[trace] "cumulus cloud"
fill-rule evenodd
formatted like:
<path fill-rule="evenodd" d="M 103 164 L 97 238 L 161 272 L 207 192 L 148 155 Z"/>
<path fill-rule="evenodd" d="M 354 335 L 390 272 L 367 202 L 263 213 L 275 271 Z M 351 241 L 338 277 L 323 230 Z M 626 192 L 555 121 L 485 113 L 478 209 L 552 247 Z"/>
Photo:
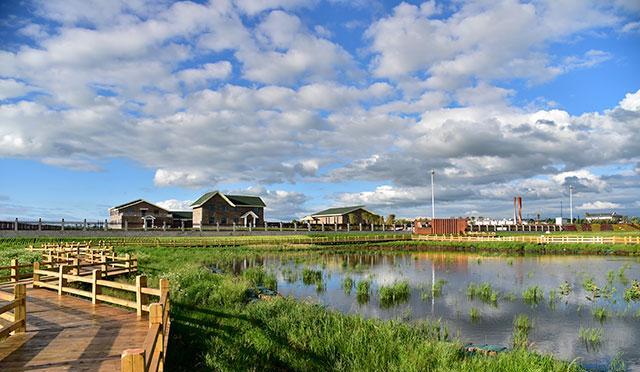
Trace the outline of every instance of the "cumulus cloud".
<path fill-rule="evenodd" d="M 583 210 L 611 210 L 619 208 L 621 208 L 621 205 L 617 203 L 602 201 L 595 201 L 593 202 L 588 202 L 576 207 L 576 209 Z"/>
<path fill-rule="evenodd" d="M 172 211 L 192 211 L 191 205 L 193 202 L 193 200 L 185 200 L 169 199 L 162 201 L 156 202 L 155 204 L 165 209 Z"/>

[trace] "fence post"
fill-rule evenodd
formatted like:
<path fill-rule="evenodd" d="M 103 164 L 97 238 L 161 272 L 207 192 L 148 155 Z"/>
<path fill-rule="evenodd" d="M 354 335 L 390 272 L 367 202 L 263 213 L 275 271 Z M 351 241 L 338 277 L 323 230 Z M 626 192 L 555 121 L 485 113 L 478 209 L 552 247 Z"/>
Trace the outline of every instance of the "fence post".
<path fill-rule="evenodd" d="M 17 305 L 14 311 L 14 322 L 20 322 L 20 326 L 14 331 L 14 334 L 26 332 L 26 288 L 25 284 L 16 284 L 14 287 L 14 300 L 17 300 Z"/>
<path fill-rule="evenodd" d="M 104 221 L 104 231 L 107 231 L 108 229 L 108 221 L 106 218 Z"/>
<path fill-rule="evenodd" d="M 234 220 L 232 230 L 234 233 L 236 230 L 236 223 Z"/>
<path fill-rule="evenodd" d="M 131 271 L 131 262 L 130 264 L 131 257 L 129 253 L 128 253 L 126 254 L 125 255 L 126 262 L 125 264 L 125 268 L 126 268 L 128 273 L 132 272 Z"/>
<path fill-rule="evenodd" d="M 15 218 L 14 229 L 14 231 L 18 231 L 18 218 Z"/>
<path fill-rule="evenodd" d="M 264 225 L 264 231 L 267 231 L 268 227 L 267 229 L 267 223 L 265 220 Z"/>
<path fill-rule="evenodd" d="M 324 225 L 324 221 L 322 224 L 321 222 L 321 231 L 325 231 Z"/>
<path fill-rule="evenodd" d="M 347 223 L 347 232 L 350 232 L 350 223 Z"/>
<path fill-rule="evenodd" d="M 63 288 L 67 285 L 67 281 L 64 277 L 67 271 L 67 265 L 63 264 L 62 263 L 59 267 L 58 294 L 61 295 L 63 294 Z"/>
<path fill-rule="evenodd" d="M 162 230 L 165 231 L 166 231 L 166 221 L 163 221 Z"/>
<path fill-rule="evenodd" d="M 127 231 L 128 231 L 128 220 L 125 220 L 124 223 L 124 230 Z"/>
<path fill-rule="evenodd" d="M 297 222 L 292 223 L 294 224 L 294 232 L 297 232 Z"/>
<path fill-rule="evenodd" d="M 359 231 L 362 232 L 362 223 L 359 223 Z"/>
<path fill-rule="evenodd" d="M 63 219 L 62 217 L 61 222 L 61 231 L 64 231 L 65 229 L 64 217 Z"/>
<path fill-rule="evenodd" d="M 374 231 L 374 225 L 375 224 L 371 223 L 371 231 Z"/>
<path fill-rule="evenodd" d="M 137 275 L 136 278 L 136 310 L 138 317 L 142 316 L 142 306 L 147 304 L 148 296 L 142 293 L 141 289 L 147 286 L 147 277 L 144 275 Z"/>
<path fill-rule="evenodd" d="M 74 258 L 72 262 L 73 267 L 74 267 L 71 274 L 80 276 L 80 271 L 79 264 L 80 266 L 80 261 L 78 258 Z"/>
<path fill-rule="evenodd" d="M 334 222 L 334 231 L 337 232 L 338 230 L 338 226 L 337 222 Z"/>
<path fill-rule="evenodd" d="M 220 230 L 219 226 L 219 222 L 216 222 L 216 231 L 219 232 Z"/>
<path fill-rule="evenodd" d="M 39 218 L 38 221 L 38 231 L 42 231 L 42 218 Z"/>
<path fill-rule="evenodd" d="M 282 222 L 279 222 L 279 227 L 280 231 L 283 231 L 283 227 Z"/>
<path fill-rule="evenodd" d="M 34 262 L 33 265 L 33 287 L 36 288 L 37 286 L 36 282 L 39 282 L 40 280 L 40 274 L 37 274 L 36 271 L 38 271 L 40 268 L 40 263 L 38 262 Z"/>
<path fill-rule="evenodd" d="M 99 269 L 94 269 L 92 272 L 92 304 L 95 304 L 94 305 L 98 303 L 97 296 L 101 294 L 101 290 L 97 283 L 97 281 L 101 279 L 101 270 Z"/>
<path fill-rule="evenodd" d="M 12 259 L 11 262 L 11 282 L 16 282 L 20 280 L 18 272 L 19 274 L 18 260 L 16 259 Z"/>
<path fill-rule="evenodd" d="M 121 372 L 145 372 L 145 353 L 143 349 L 127 349 L 122 352 L 121 357 Z"/>
<path fill-rule="evenodd" d="M 101 252 L 100 263 L 101 261 L 101 271 L 106 274 L 108 272 L 107 263 L 107 258 L 104 253 L 105 252 Z"/>
<path fill-rule="evenodd" d="M 86 231 L 87 227 L 87 224 L 86 217 L 83 221 L 83 231 Z"/>
<path fill-rule="evenodd" d="M 154 350 L 153 355 L 149 356 L 150 360 L 154 360 L 156 356 L 159 364 L 159 370 L 164 369 L 161 367 L 164 363 L 164 349 L 163 351 L 164 343 L 164 324 L 162 323 L 163 317 L 163 308 L 162 304 L 158 303 L 154 303 L 149 306 L 149 327 L 150 327 L 156 324 L 160 325 L 160 335 L 156 338 Z"/>
<path fill-rule="evenodd" d="M 311 226 L 309 222 L 307 222 L 307 229 L 310 233 L 311 229 Z"/>
<path fill-rule="evenodd" d="M 184 231 L 185 227 L 185 223 L 184 220 L 181 220 L 181 231 Z"/>

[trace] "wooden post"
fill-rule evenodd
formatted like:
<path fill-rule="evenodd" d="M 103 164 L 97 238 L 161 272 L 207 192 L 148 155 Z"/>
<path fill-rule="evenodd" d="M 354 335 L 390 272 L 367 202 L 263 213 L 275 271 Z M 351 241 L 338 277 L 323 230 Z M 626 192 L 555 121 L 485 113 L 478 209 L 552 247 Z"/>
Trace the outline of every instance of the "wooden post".
<path fill-rule="evenodd" d="M 25 284 L 16 284 L 14 287 L 14 299 L 18 301 L 14 311 L 14 322 L 20 322 L 20 326 L 14 331 L 14 334 L 26 332 L 26 288 Z"/>
<path fill-rule="evenodd" d="M 166 221 L 163 221 L 162 230 L 165 231 L 166 231 Z"/>
<path fill-rule="evenodd" d="M 138 317 L 142 316 L 142 306 L 148 304 L 148 296 L 140 291 L 142 288 L 147 286 L 147 277 L 144 275 L 137 275 L 136 278 L 136 310 Z"/>
<path fill-rule="evenodd" d="M 87 227 L 87 224 L 86 217 L 83 221 L 83 231 L 86 231 Z"/>
<path fill-rule="evenodd" d="M 128 220 L 125 219 L 124 222 L 124 230 L 127 231 L 128 231 Z"/>
<path fill-rule="evenodd" d="M 338 226 L 337 222 L 334 222 L 334 231 L 337 232 L 338 230 Z"/>
<path fill-rule="evenodd" d="M 61 222 L 61 231 L 64 231 L 65 229 L 64 217 L 63 219 L 62 217 Z"/>
<path fill-rule="evenodd" d="M 362 223 L 359 223 L 359 231 L 362 232 Z"/>
<path fill-rule="evenodd" d="M 279 222 L 279 227 L 280 231 L 283 231 L 283 227 L 282 222 Z"/>
<path fill-rule="evenodd" d="M 74 269 L 73 267 L 72 274 L 75 275 L 80 275 L 80 271 L 79 264 L 80 266 L 80 261 L 78 258 L 74 258 L 72 262 Z"/>
<path fill-rule="evenodd" d="M 108 221 L 106 218 L 104 221 L 104 231 L 107 231 L 108 229 Z"/>
<path fill-rule="evenodd" d="M 264 225 L 264 231 L 267 231 L 268 227 L 267 229 L 267 223 L 265 220 Z"/>
<path fill-rule="evenodd" d="M 67 265 L 63 263 L 59 266 L 59 277 L 58 290 L 58 294 L 61 295 L 63 294 L 63 288 L 67 285 L 67 281 L 64 277 L 64 273 L 65 275 L 67 271 Z"/>
<path fill-rule="evenodd" d="M 18 260 L 16 259 L 12 259 L 11 262 L 11 282 L 16 282 L 20 280 L 18 272 L 19 274 Z"/>
<path fill-rule="evenodd" d="M 234 220 L 232 230 L 234 233 L 236 230 L 236 223 Z"/>
<path fill-rule="evenodd" d="M 374 231 L 374 225 L 375 224 L 371 223 L 371 231 Z"/>
<path fill-rule="evenodd" d="M 294 231 L 295 232 L 297 232 L 297 222 L 295 222 L 293 223 Z"/>
<path fill-rule="evenodd" d="M 321 231 L 324 231 L 325 230 L 324 226 L 324 222 L 322 223 L 321 224 Z"/>
<path fill-rule="evenodd" d="M 16 231 L 18 231 L 18 218 L 15 218 L 14 229 Z"/>
<path fill-rule="evenodd" d="M 347 223 L 347 232 L 350 232 L 350 223 Z"/>
<path fill-rule="evenodd" d="M 184 231 L 185 229 L 185 224 L 184 220 L 181 220 L 181 231 Z"/>
<path fill-rule="evenodd" d="M 38 231 L 42 231 L 42 218 L 39 218 L 38 221 Z"/>
<path fill-rule="evenodd" d="M 107 258 L 104 253 L 105 252 L 101 252 L 100 263 L 101 261 L 101 271 L 106 274 L 108 270 L 107 263 Z"/>
<path fill-rule="evenodd" d="M 310 233 L 311 229 L 311 226 L 309 222 L 307 222 L 307 229 Z"/>
<path fill-rule="evenodd" d="M 125 255 L 125 259 L 126 261 L 125 266 L 127 270 L 128 273 L 132 272 L 131 271 L 131 262 L 130 264 L 131 257 L 129 253 L 128 253 L 126 254 Z"/>
<path fill-rule="evenodd" d="M 149 308 L 149 327 L 150 327 L 156 324 L 160 324 L 160 335 L 156 339 L 156 343 L 154 349 L 153 355 L 149 356 L 150 360 L 153 360 L 157 358 L 159 365 L 159 370 L 163 370 L 164 358 L 164 325 L 162 324 L 163 316 L 163 308 L 162 304 L 156 303 L 152 303 Z"/>
<path fill-rule="evenodd" d="M 40 263 L 38 262 L 34 262 L 33 265 L 33 287 L 35 288 L 37 287 L 36 282 L 40 281 L 40 274 L 37 274 L 36 271 L 39 270 L 40 270 Z"/>
<path fill-rule="evenodd" d="M 101 270 L 95 268 L 92 272 L 92 304 L 95 304 L 94 305 L 98 303 L 97 295 L 101 295 L 101 289 L 96 282 L 102 278 Z"/>
<path fill-rule="evenodd" d="M 127 349 L 122 352 L 121 357 L 121 372 L 145 372 L 145 351 L 142 349 Z"/>

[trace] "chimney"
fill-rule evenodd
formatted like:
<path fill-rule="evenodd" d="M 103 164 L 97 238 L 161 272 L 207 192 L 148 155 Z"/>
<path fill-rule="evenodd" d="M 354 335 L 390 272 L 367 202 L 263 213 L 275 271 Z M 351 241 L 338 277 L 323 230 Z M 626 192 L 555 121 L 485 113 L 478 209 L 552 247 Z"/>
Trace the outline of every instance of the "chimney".
<path fill-rule="evenodd" d="M 518 220 L 519 224 L 521 224 L 523 223 L 522 218 L 522 197 L 520 196 L 518 196 Z"/>

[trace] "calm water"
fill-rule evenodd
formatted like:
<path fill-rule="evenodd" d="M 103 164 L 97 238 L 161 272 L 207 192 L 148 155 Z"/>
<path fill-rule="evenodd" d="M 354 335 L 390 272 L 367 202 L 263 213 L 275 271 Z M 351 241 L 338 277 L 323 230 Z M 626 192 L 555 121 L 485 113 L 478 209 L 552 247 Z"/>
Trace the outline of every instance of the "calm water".
<path fill-rule="evenodd" d="M 278 276 L 278 291 L 283 294 L 313 300 L 345 313 L 355 313 L 370 317 L 411 321 L 420 319 L 441 320 L 445 323 L 451 336 L 458 337 L 464 342 L 498 344 L 510 346 L 512 342 L 513 320 L 517 314 L 527 314 L 534 324 L 528 338 L 534 349 L 568 360 L 579 358 L 579 362 L 589 368 L 599 370 L 606 369 L 613 357 L 620 354 L 628 370 L 640 372 L 640 302 L 624 302 L 623 293 L 633 279 L 640 280 L 640 264 L 638 258 L 582 256 L 488 257 L 471 254 L 445 253 L 400 253 L 396 254 L 332 254 L 314 258 L 310 261 L 279 256 L 267 256 L 249 261 L 236 261 L 234 271 L 250 265 L 261 265 Z M 381 306 L 377 288 L 397 281 L 408 281 L 412 292 L 408 301 L 391 307 Z M 489 282 L 500 294 L 497 304 L 489 304 L 467 297 L 467 286 L 471 283 Z M 343 290 L 343 279 L 348 276 L 357 281 L 370 279 L 372 291 L 368 303 L 358 303 L 354 288 L 349 295 Z M 584 279 L 591 276 L 600 288 L 607 286 L 609 271 L 614 271 L 610 287 L 611 298 L 588 299 L 592 295 L 583 288 Z M 604 329 L 600 346 L 589 346 L 579 339 L 579 327 Z M 324 290 L 318 291 L 315 285 L 304 285 L 301 273 L 304 268 L 323 271 Z M 525 289 L 535 284 L 544 290 L 544 299 L 535 305 L 525 303 L 521 295 Z M 432 278 L 446 280 L 441 296 L 427 299 L 422 293 L 430 293 Z M 596 307 L 605 307 L 611 316 L 601 323 L 591 314 Z M 571 285 L 572 292 L 564 297 L 557 288 L 565 281 Z M 473 321 L 469 315 L 472 307 L 480 311 L 480 318 Z M 555 290 L 557 299 L 553 304 L 549 303 L 549 290 Z M 622 277 L 618 274 L 623 266 L 625 271 Z"/>

